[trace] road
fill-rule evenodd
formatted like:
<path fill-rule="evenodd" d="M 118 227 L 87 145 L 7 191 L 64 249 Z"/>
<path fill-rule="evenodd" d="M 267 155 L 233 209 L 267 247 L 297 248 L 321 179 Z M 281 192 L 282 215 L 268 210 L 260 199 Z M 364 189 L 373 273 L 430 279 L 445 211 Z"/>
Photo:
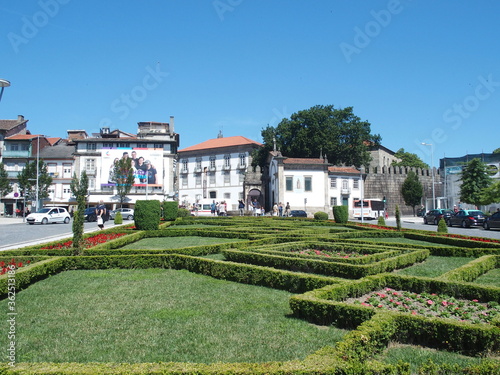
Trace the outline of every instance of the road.
<path fill-rule="evenodd" d="M 0 218 L 0 251 L 18 248 L 65 238 L 70 238 L 73 236 L 72 229 L 72 221 L 68 224 L 58 224 L 38 225 L 40 224 L 31 225 L 22 222 L 22 219 L 6 218 Z M 84 222 L 84 232 L 87 233 L 99 230 L 95 222 Z M 115 225 L 112 221 L 105 222 L 105 229 Z"/>

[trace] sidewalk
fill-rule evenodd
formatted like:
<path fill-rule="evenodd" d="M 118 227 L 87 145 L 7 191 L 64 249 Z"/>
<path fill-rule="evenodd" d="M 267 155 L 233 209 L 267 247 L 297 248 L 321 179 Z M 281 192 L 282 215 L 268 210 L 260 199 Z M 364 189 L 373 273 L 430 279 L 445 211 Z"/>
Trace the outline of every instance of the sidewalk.
<path fill-rule="evenodd" d="M 23 223 L 23 218 L 13 217 L 8 217 L 0 216 L 0 225 L 14 224 L 18 224 Z"/>

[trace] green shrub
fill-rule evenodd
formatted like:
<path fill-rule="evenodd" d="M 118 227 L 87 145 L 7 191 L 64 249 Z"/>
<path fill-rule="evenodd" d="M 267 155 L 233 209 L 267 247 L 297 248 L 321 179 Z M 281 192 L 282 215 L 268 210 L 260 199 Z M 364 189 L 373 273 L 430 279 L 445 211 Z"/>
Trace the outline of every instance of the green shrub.
<path fill-rule="evenodd" d="M 386 224 L 385 220 L 383 216 L 379 216 L 378 219 L 378 225 L 383 226 L 387 225 Z"/>
<path fill-rule="evenodd" d="M 156 200 L 137 200 L 134 213 L 134 218 L 136 229 L 141 230 L 158 230 L 160 222 L 161 214 L 161 206 L 160 201 Z"/>
<path fill-rule="evenodd" d="M 401 216 L 399 208 L 399 205 L 396 205 L 395 218 L 396 216 L 396 224 L 397 230 L 401 230 Z"/>
<path fill-rule="evenodd" d="M 446 223 L 444 219 L 445 218 L 441 218 L 439 222 L 438 221 L 438 225 L 437 232 L 440 233 L 448 233 L 448 228 Z"/>
<path fill-rule="evenodd" d="M 333 209 L 333 213 L 335 222 L 338 223 L 344 224 L 348 222 L 348 206 L 334 206 Z"/>
<path fill-rule="evenodd" d="M 119 211 L 115 213 L 114 222 L 114 224 L 122 224 L 123 222 L 123 217 L 120 211 Z"/>
<path fill-rule="evenodd" d="M 168 221 L 172 221 L 176 219 L 178 216 L 178 202 L 174 201 L 164 201 L 163 204 L 163 216 L 164 220 Z"/>
<path fill-rule="evenodd" d="M 177 213 L 177 217 L 188 217 L 190 216 L 190 212 L 189 210 L 184 208 L 180 208 Z"/>
<path fill-rule="evenodd" d="M 328 220 L 328 214 L 324 212 L 321 211 L 319 212 L 314 213 L 314 219 L 317 220 Z"/>

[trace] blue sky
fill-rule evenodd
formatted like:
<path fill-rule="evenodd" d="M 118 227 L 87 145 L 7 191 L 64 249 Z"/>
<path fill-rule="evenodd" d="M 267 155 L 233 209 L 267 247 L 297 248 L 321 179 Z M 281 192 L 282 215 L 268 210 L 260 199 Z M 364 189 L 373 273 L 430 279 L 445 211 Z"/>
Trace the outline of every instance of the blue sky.
<path fill-rule="evenodd" d="M 276 126 L 282 118 L 315 105 L 353 106 L 355 115 L 371 123 L 372 133 L 381 135 L 383 145 L 396 152 L 400 147 L 417 154 L 428 164 L 431 160 L 430 147 L 420 145 L 425 142 L 433 145 L 434 166 L 442 156 L 456 157 L 471 153 L 489 153 L 499 147 L 500 55 L 499 1 L 493 0 L 460 1 L 372 0 L 349 1 L 331 0 L 178 0 L 118 1 L 74 0 L 0 1 L 0 78 L 11 80 L 11 87 L 5 89 L 0 108 L 0 119 L 15 119 L 20 113 L 28 119 L 30 132 L 65 138 L 67 129 L 85 129 L 89 133 L 98 132 L 102 125 L 135 133 L 139 121 L 168 122 L 170 116 L 175 116 L 175 130 L 181 135 L 181 149 L 216 137 L 220 130 L 226 136 L 242 135 L 261 142 L 261 130 L 268 125 Z"/>

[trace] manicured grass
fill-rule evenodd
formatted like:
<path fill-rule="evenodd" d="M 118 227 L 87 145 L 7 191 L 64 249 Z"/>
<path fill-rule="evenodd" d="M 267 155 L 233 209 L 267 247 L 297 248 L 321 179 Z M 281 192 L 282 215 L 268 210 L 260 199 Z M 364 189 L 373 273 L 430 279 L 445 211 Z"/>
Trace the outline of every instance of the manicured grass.
<path fill-rule="evenodd" d="M 500 287 L 500 268 L 496 268 L 496 269 L 491 270 L 478 278 L 473 282 L 475 283 L 489 286 Z"/>
<path fill-rule="evenodd" d="M 223 238 L 209 237 L 187 236 L 183 237 L 162 237 L 146 238 L 125 246 L 122 249 L 171 249 L 195 246 L 200 246 L 243 241 L 240 239 Z"/>
<path fill-rule="evenodd" d="M 438 247 L 451 247 L 450 245 L 435 243 L 426 241 L 416 240 L 404 238 L 359 238 L 359 240 L 363 240 L 364 241 L 377 243 L 400 244 L 405 244 L 420 245 Z"/>
<path fill-rule="evenodd" d="M 437 277 L 445 273 L 463 265 L 473 260 L 473 258 L 457 257 L 450 257 L 430 256 L 423 262 L 394 272 L 396 272 L 405 275 L 413 276 L 426 277 Z"/>
<path fill-rule="evenodd" d="M 287 292 L 215 279 L 185 271 L 156 269 L 140 270 L 114 270 L 68 271 L 38 282 L 16 295 L 17 321 L 17 362 L 144 362 L 171 361 L 204 363 L 284 361 L 302 358 L 326 345 L 334 345 L 346 332 L 335 328 L 316 326 L 290 316 L 288 301 L 291 294 Z M 7 335 L 0 335 L 0 346 L 7 347 Z M 6 312 L 7 301 L 1 301 L 0 307 Z"/>
<path fill-rule="evenodd" d="M 390 344 L 388 348 L 378 359 L 385 363 L 396 364 L 401 361 L 410 363 L 410 370 L 412 374 L 417 374 L 417 369 L 426 363 L 430 360 L 436 364 L 457 364 L 463 367 L 480 363 L 481 359 L 476 357 L 469 357 L 459 354 L 450 352 L 434 350 L 435 349 L 425 348 L 418 346 L 398 344 Z"/>

